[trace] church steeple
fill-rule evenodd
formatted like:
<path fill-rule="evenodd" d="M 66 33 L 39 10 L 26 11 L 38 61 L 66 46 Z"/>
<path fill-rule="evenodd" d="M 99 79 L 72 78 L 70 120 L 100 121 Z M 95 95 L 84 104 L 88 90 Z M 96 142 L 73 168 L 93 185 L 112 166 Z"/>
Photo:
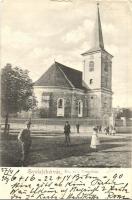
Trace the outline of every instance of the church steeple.
<path fill-rule="evenodd" d="M 97 14 L 95 23 L 93 32 L 93 36 L 91 42 L 91 49 L 90 49 L 87 51 L 81 54 L 82 56 L 86 55 L 90 53 L 90 54 L 96 51 L 105 50 L 104 47 L 103 37 L 102 30 L 100 15 L 99 7 L 99 3 L 97 3 Z"/>
<path fill-rule="evenodd" d="M 98 48 L 103 49 L 104 49 L 104 45 L 103 38 L 102 29 L 100 17 L 99 7 L 99 3 L 97 3 L 97 17 L 94 29 L 94 36 L 93 41 L 94 39 L 93 44 L 93 48 L 95 48 L 100 49 Z"/>
<path fill-rule="evenodd" d="M 88 116 L 94 118 L 98 117 L 103 120 L 103 116 L 111 116 L 112 106 L 112 58 L 113 56 L 106 51 L 104 47 L 103 37 L 101 23 L 99 8 L 99 3 L 97 3 L 97 10 L 95 26 L 93 30 L 92 38 L 90 44 L 91 42 L 91 49 L 82 54 L 83 58 L 83 81 L 87 87 L 89 96 L 88 99 L 89 107 L 88 112 Z"/>

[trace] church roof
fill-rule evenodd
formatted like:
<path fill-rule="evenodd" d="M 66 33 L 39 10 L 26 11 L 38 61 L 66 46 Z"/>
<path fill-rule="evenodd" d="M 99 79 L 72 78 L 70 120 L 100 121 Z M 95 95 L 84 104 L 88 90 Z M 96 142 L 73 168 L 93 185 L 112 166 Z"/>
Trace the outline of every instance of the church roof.
<path fill-rule="evenodd" d="M 85 89 L 85 88 L 82 84 L 82 72 L 66 66 L 60 63 L 56 62 L 53 64 L 52 64 L 50 68 L 36 81 L 34 85 L 37 86 L 57 86 L 70 88 Z"/>

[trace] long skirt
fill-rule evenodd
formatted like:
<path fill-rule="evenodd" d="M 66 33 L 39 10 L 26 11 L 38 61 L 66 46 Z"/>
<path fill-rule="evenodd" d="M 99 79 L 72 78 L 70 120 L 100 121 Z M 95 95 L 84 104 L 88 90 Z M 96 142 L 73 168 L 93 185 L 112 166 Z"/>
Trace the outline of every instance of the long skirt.
<path fill-rule="evenodd" d="M 90 147 L 94 149 L 96 149 L 97 145 L 99 145 L 99 140 L 97 136 L 98 135 L 93 134 L 91 139 L 91 143 Z"/>

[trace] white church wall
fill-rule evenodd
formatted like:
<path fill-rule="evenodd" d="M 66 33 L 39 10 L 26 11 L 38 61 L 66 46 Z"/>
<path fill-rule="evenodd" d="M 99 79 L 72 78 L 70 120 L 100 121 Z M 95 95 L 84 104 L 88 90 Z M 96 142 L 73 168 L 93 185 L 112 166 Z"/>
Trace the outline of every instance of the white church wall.
<path fill-rule="evenodd" d="M 84 56 L 85 62 L 84 71 L 83 73 L 84 81 L 88 86 L 90 89 L 94 89 L 102 87 L 101 86 L 101 52 L 96 52 L 98 53 L 94 53 L 94 55 L 92 54 L 93 55 L 88 55 Z M 94 62 L 94 69 L 93 71 L 89 71 L 89 62 L 92 61 Z M 91 78 L 93 80 L 91 84 L 90 83 Z"/>

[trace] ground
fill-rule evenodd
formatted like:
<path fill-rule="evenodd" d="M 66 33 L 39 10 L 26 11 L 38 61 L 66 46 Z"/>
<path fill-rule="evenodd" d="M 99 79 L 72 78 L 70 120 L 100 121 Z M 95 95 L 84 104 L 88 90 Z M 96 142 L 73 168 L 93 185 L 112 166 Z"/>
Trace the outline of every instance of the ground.
<path fill-rule="evenodd" d="M 56 133 L 52 132 L 53 133 L 42 134 L 36 133 L 32 135 L 32 144 L 30 152 L 28 162 L 27 160 L 26 166 L 35 167 L 131 167 L 131 149 L 132 151 L 131 144 L 131 134 L 123 133 L 125 134 L 119 134 L 119 133 L 115 136 L 107 136 L 103 134 L 99 135 L 101 143 L 96 152 L 90 148 L 91 134 L 81 133 L 77 134 L 73 133 L 71 136 L 71 146 L 68 147 L 64 145 L 64 135 L 60 133 Z M 16 135 L 12 135 L 9 140 L 1 140 L 1 166 L 20 166 L 20 150 L 18 146 L 17 137 Z"/>

